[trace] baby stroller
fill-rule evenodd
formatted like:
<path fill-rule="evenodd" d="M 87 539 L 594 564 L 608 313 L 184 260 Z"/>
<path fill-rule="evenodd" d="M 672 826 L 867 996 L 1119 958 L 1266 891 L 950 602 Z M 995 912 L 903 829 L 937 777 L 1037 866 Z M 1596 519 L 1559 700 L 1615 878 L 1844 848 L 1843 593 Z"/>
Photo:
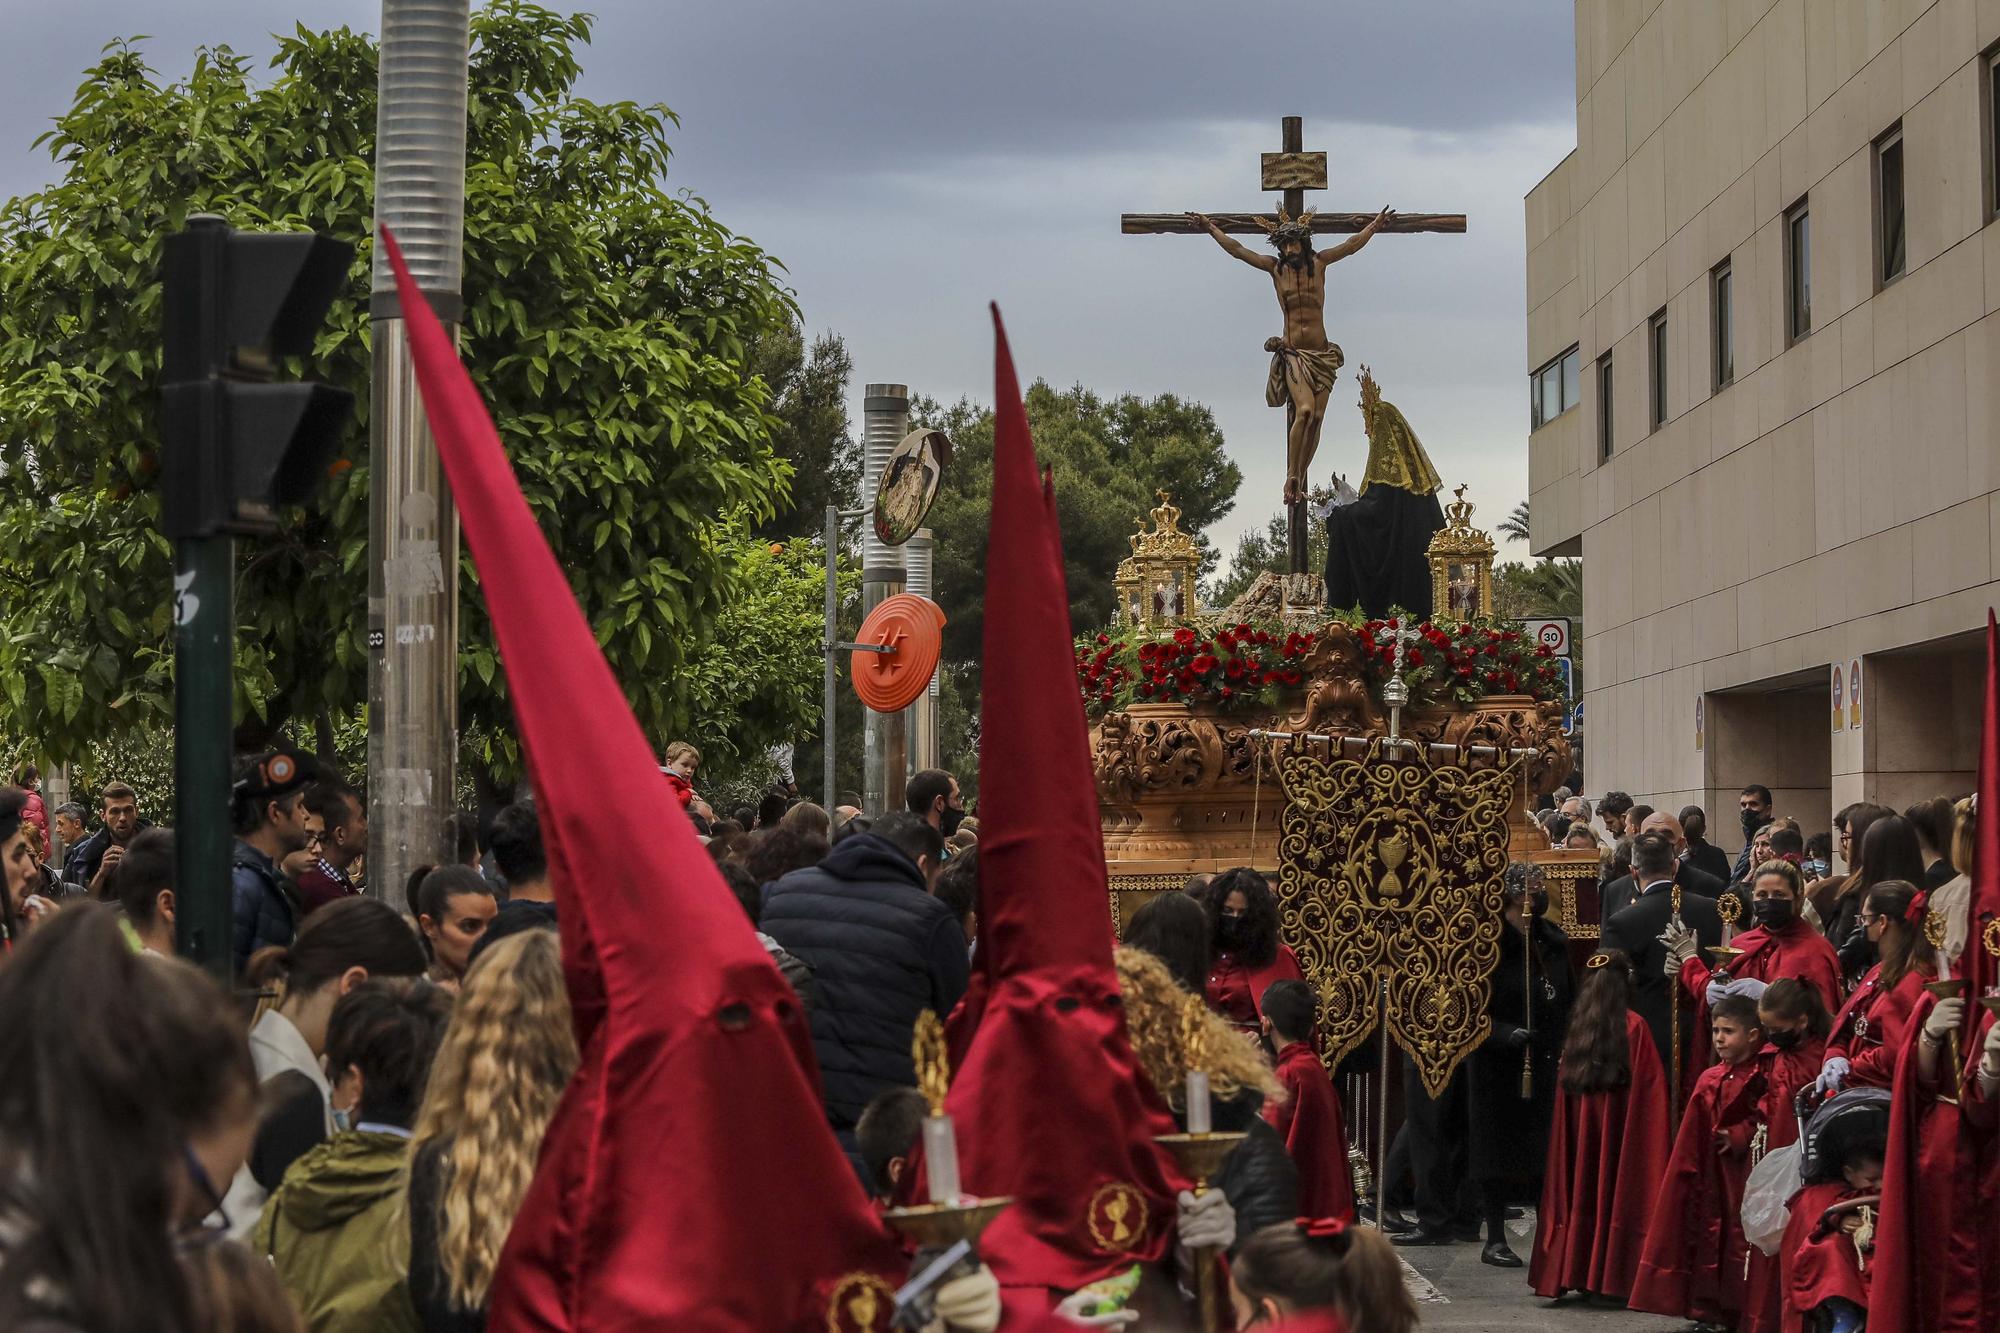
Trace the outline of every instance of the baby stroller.
<path fill-rule="evenodd" d="M 1881 1088 L 1856 1088 L 1826 1097 L 1808 1085 L 1797 1094 L 1794 1107 L 1801 1130 L 1800 1141 L 1763 1155 L 1754 1166 L 1744 1189 L 1741 1217 L 1746 1238 L 1766 1255 L 1774 1255 L 1788 1226 L 1790 1201 L 1803 1186 L 1840 1179 L 1842 1165 L 1856 1149 L 1871 1145 L 1879 1152 L 1887 1137 L 1890 1092 Z"/>

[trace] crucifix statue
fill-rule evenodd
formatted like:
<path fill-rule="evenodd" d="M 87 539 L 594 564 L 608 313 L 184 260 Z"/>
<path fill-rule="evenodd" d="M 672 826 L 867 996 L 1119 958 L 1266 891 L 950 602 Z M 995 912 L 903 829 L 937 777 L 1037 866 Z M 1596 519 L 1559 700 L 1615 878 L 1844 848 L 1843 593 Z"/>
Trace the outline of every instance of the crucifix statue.
<path fill-rule="evenodd" d="M 1379 232 L 1464 232 L 1465 215 L 1400 215 L 1384 208 L 1374 214 L 1324 213 L 1305 209 L 1305 191 L 1327 188 L 1327 153 L 1302 151 L 1302 118 L 1286 117 L 1282 120 L 1283 151 L 1262 154 L 1262 188 L 1284 192 L 1278 214 L 1125 214 L 1120 227 L 1124 234 L 1207 233 L 1235 258 L 1271 274 L 1284 319 L 1284 333 L 1265 342 L 1272 359 L 1266 383 L 1267 404 L 1286 407 L 1288 418 L 1287 462 L 1284 497 L 1288 512 L 1291 573 L 1306 574 L 1308 473 L 1318 442 L 1335 376 L 1344 359 L 1341 349 L 1325 334 L 1325 269 L 1366 245 Z M 1264 233 L 1278 253 L 1263 256 L 1233 239 L 1233 235 Z M 1325 233 L 1350 234 L 1350 239 L 1325 250 L 1314 250 L 1312 236 Z"/>

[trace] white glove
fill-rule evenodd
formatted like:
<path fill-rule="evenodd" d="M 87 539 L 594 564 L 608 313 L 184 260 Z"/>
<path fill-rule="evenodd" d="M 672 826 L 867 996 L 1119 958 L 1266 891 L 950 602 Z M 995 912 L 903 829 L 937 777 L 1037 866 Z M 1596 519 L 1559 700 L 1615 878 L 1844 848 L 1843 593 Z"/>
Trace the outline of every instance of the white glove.
<path fill-rule="evenodd" d="M 935 1294 L 935 1314 L 952 1333 L 993 1333 L 999 1326 L 1002 1311 L 999 1284 L 991 1269 L 982 1263 L 975 1272 L 952 1279 L 940 1285 Z"/>
<path fill-rule="evenodd" d="M 1840 1056 L 1830 1056 L 1824 1062 L 1820 1073 L 1814 1084 L 1814 1090 L 1824 1095 L 1830 1095 L 1839 1091 L 1851 1069 L 1850 1061 Z"/>
<path fill-rule="evenodd" d="M 1666 949 L 1666 956 L 1663 963 L 1663 973 L 1670 978 L 1677 978 L 1686 962 L 1695 956 L 1697 945 L 1696 933 L 1684 924 L 1677 926 L 1670 922 L 1665 931 L 1656 938 Z"/>
<path fill-rule="evenodd" d="M 2000 1023 L 1996 1023 L 1988 1029 L 1982 1045 L 1982 1055 L 1977 1074 L 1983 1096 L 1989 1100 L 2000 1097 Z"/>
<path fill-rule="evenodd" d="M 1767 987 L 1765 982 L 1752 978 L 1711 981 L 1705 993 L 1707 1002 L 1711 1008 L 1722 998 L 1739 995 L 1746 996 L 1754 1001 L 1760 1000 Z"/>
<path fill-rule="evenodd" d="M 1966 1001 L 1960 996 L 1940 1000 L 1926 1020 L 1923 1029 L 1924 1038 L 1934 1044 L 1942 1044 L 1948 1040 L 1949 1034 L 1960 1027 L 1964 1017 Z"/>
<path fill-rule="evenodd" d="M 1094 1304 L 1096 1297 L 1087 1291 L 1079 1291 L 1066 1298 L 1056 1306 L 1055 1313 L 1069 1323 L 1083 1327 L 1117 1327 L 1137 1322 L 1140 1316 L 1137 1311 L 1122 1309 L 1106 1314 L 1086 1315 L 1081 1312 L 1085 1306 Z"/>
<path fill-rule="evenodd" d="M 1180 1244 L 1192 1250 L 1208 1248 L 1225 1248 L 1234 1242 L 1236 1235 L 1235 1212 L 1220 1189 L 1210 1189 L 1199 1196 L 1184 1190 L 1178 1196 L 1178 1237 Z"/>

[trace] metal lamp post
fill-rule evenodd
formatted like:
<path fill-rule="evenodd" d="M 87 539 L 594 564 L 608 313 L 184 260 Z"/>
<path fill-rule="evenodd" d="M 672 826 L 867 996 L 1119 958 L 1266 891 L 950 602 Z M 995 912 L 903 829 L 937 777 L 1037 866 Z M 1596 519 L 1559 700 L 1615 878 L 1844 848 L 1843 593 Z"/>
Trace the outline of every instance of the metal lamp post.
<path fill-rule="evenodd" d="M 458 529 L 456 515 L 418 394 L 399 301 L 384 251 L 377 246 L 372 291 L 373 360 L 370 421 L 369 700 L 369 878 L 377 895 L 400 907 L 409 873 L 420 865 L 449 863 L 445 820 L 453 809 L 457 732 L 456 655 Z M 461 292 L 470 0 L 384 0 L 380 49 L 375 218 L 395 231 L 415 278 L 441 320 L 454 327 L 462 314 Z"/>

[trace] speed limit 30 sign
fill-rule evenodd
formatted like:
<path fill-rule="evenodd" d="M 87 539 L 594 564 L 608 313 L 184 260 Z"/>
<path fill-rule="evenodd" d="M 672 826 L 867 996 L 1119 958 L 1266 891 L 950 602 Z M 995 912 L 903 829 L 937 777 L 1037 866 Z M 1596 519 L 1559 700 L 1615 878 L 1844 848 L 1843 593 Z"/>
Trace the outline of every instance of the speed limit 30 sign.
<path fill-rule="evenodd" d="M 1524 634 L 1533 642 L 1546 649 L 1554 656 L 1566 657 L 1571 655 L 1571 621 L 1566 618 L 1527 619 L 1522 622 Z"/>

